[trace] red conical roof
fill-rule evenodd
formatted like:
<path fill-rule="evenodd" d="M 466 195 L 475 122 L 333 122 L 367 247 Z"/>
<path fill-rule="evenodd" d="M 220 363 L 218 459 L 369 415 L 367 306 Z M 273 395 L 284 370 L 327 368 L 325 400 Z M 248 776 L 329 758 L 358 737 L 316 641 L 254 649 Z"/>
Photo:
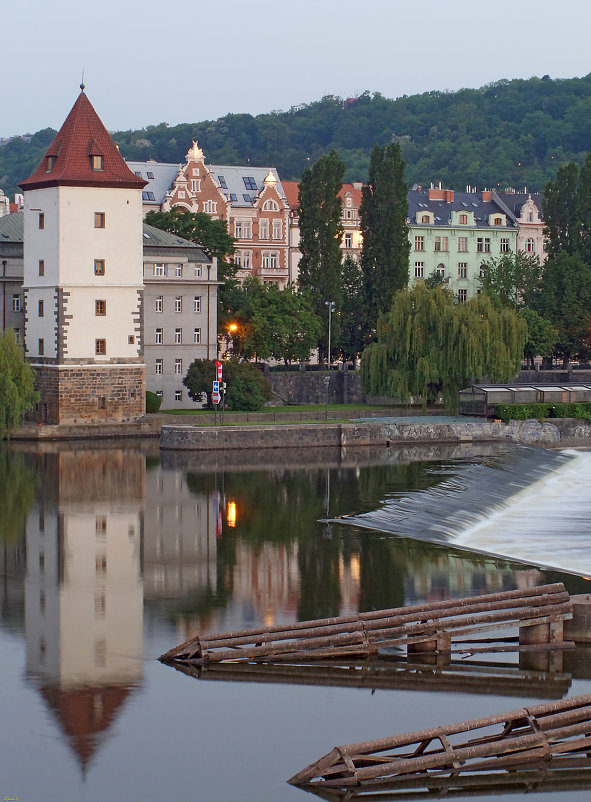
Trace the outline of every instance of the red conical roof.
<path fill-rule="evenodd" d="M 138 177 L 130 170 L 83 90 L 82 91 L 48 150 L 40 165 L 30 177 L 20 183 L 21 189 L 26 190 L 57 186 L 72 186 L 113 187 L 133 189 L 142 189 L 148 182 Z M 102 156 L 102 170 L 93 170 L 92 156 Z"/>

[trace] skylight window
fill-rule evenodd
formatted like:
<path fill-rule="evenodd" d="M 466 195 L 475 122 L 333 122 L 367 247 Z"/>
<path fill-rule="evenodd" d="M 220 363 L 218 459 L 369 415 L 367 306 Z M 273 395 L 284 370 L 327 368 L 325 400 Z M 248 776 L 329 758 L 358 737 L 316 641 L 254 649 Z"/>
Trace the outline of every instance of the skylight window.
<path fill-rule="evenodd" d="M 236 194 L 234 193 L 230 193 L 229 196 L 229 200 L 232 201 L 237 201 L 238 199 Z"/>
<path fill-rule="evenodd" d="M 255 177 L 248 176 L 247 177 L 243 177 L 243 181 L 246 189 L 251 190 L 256 190 L 257 188 L 256 182 L 254 178 Z"/>
<path fill-rule="evenodd" d="M 147 173 L 147 177 L 149 180 L 153 180 L 154 178 L 154 173 L 149 171 Z"/>
<path fill-rule="evenodd" d="M 462 203 L 461 201 L 462 206 L 467 207 L 468 205 L 467 203 L 462 201 Z"/>
<path fill-rule="evenodd" d="M 153 192 L 151 191 L 142 191 L 142 200 L 145 201 L 155 201 L 155 196 Z"/>
<path fill-rule="evenodd" d="M 226 181 L 224 176 L 220 175 L 219 177 L 218 175 L 218 181 L 220 185 L 221 188 L 226 189 L 228 188 L 227 185 Z"/>
<path fill-rule="evenodd" d="M 252 203 L 252 199 L 250 195 L 244 193 L 243 196 L 244 201 L 249 202 L 247 203 Z"/>
<path fill-rule="evenodd" d="M 135 171 L 135 174 L 136 176 L 141 178 L 141 171 Z"/>

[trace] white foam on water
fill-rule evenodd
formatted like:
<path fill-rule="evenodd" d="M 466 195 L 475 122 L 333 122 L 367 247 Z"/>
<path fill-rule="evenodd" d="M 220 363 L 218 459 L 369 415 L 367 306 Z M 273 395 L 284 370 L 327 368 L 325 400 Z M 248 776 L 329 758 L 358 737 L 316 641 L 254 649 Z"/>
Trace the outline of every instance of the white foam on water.
<path fill-rule="evenodd" d="M 553 469 L 546 475 L 511 496 L 507 505 L 492 511 L 484 520 L 471 525 L 463 531 L 454 532 L 449 542 L 457 546 L 591 577 L 591 452 L 572 452 L 573 459 Z"/>

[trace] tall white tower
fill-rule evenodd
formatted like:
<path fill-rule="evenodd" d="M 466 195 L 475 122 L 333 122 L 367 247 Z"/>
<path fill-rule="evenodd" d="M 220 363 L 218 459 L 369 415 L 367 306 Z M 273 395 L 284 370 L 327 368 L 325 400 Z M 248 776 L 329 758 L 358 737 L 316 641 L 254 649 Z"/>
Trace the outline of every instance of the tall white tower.
<path fill-rule="evenodd" d="M 146 183 L 129 169 L 81 86 L 81 93 L 36 171 L 20 185 L 24 192 L 24 260 L 25 352 L 36 373 L 41 400 L 36 411 L 38 421 L 49 423 L 128 422 L 139 418 L 145 410 L 145 374 L 142 337 L 142 189 Z"/>

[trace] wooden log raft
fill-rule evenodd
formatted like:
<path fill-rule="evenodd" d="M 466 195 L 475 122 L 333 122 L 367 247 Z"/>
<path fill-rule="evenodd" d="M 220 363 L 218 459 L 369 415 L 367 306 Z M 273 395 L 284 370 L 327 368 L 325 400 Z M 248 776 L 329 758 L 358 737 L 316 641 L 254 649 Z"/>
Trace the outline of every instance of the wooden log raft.
<path fill-rule="evenodd" d="M 572 618 L 572 605 L 563 583 L 549 585 L 378 611 L 365 612 L 346 616 L 195 637 L 161 656 L 162 662 L 183 661 L 210 663 L 228 661 L 304 661 L 335 658 L 344 659 L 382 655 L 386 649 L 406 648 L 408 652 L 427 652 L 437 654 L 507 651 L 515 648 L 508 645 L 475 645 L 474 635 L 518 628 L 521 648 L 538 649 L 570 648 L 574 645 L 563 641 L 563 620 Z"/>
<path fill-rule="evenodd" d="M 351 789 L 374 790 L 385 788 L 437 787 L 442 778 L 456 778 L 464 773 L 474 777 L 480 774 L 488 779 L 490 772 L 514 772 L 519 770 L 544 768 L 550 771 L 559 767 L 588 768 L 591 764 L 591 694 L 534 706 L 486 717 L 366 742 L 339 746 L 289 779 L 289 783 L 321 794 L 325 798 L 339 798 L 331 794 Z"/>

